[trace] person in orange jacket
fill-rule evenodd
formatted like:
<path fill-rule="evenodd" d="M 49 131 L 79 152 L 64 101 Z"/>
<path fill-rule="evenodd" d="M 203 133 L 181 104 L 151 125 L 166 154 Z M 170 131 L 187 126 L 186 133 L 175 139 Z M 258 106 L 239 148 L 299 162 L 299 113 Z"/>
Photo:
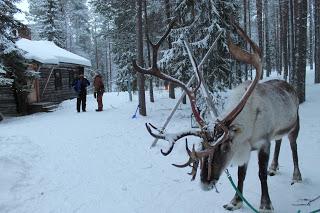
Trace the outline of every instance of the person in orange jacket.
<path fill-rule="evenodd" d="M 103 77 L 99 74 L 96 74 L 95 78 L 94 76 L 94 84 L 93 82 L 94 88 L 94 98 L 98 99 L 97 100 L 98 105 L 98 109 L 95 110 L 97 111 L 103 111 L 103 104 L 102 100 L 103 94 L 105 90 L 104 88 L 104 84 L 102 78 Z"/>

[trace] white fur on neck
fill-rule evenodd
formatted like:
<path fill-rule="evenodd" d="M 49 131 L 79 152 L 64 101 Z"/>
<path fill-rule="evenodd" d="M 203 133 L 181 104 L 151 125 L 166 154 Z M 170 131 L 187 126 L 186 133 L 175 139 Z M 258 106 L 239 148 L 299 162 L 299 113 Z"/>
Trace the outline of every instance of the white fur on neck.
<path fill-rule="evenodd" d="M 248 162 L 250 158 L 251 148 L 250 144 L 247 142 L 245 143 L 239 144 L 235 144 L 234 150 L 236 150 L 231 161 L 231 164 L 235 166 L 241 166 Z"/>

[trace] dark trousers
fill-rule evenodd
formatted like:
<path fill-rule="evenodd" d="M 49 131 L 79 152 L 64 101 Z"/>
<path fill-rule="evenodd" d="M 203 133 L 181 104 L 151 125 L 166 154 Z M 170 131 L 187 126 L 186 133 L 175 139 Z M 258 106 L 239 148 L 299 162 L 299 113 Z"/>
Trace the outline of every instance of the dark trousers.
<path fill-rule="evenodd" d="M 102 101 L 103 93 L 101 94 L 98 93 L 97 97 L 98 109 L 100 111 L 104 110 L 103 109 L 103 102 Z"/>
<path fill-rule="evenodd" d="M 82 111 L 86 111 L 86 94 L 79 94 L 77 98 L 77 111 L 80 112 L 80 105 L 82 105 Z"/>

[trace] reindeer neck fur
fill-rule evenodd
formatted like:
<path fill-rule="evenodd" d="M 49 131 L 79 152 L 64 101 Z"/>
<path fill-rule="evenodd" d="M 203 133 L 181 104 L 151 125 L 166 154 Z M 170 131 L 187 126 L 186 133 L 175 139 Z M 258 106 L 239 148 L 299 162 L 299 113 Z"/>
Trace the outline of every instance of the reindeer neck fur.
<path fill-rule="evenodd" d="M 294 89 L 287 82 L 280 80 L 271 80 L 263 83 L 259 83 L 248 100 L 242 111 L 232 123 L 232 126 L 237 128 L 233 141 L 233 153 L 232 164 L 241 165 L 249 161 L 251 150 L 259 150 L 265 143 L 275 139 L 278 139 L 290 132 L 296 124 L 299 102 Z M 226 114 L 235 106 L 239 101 L 250 83 L 250 80 L 240 85 L 232 91 L 230 98 L 230 102 L 227 106 L 226 110 Z"/>

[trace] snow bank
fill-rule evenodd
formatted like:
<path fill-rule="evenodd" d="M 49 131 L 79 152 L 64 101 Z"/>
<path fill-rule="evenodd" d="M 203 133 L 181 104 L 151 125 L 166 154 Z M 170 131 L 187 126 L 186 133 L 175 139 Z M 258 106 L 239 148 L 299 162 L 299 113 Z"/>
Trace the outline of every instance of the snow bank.
<path fill-rule="evenodd" d="M 34 41 L 22 38 L 16 42 L 17 47 L 22 50 L 26 52 L 25 57 L 26 59 L 35 60 L 42 63 L 49 64 L 55 64 L 64 63 L 77 64 L 87 66 L 91 66 L 91 62 L 89 60 L 68 51 L 57 46 L 52 42 L 43 40 L 41 41 Z"/>
<path fill-rule="evenodd" d="M 158 127 L 164 123 L 176 101 L 168 98 L 166 92 L 154 90 L 156 102 L 151 104 L 147 99 L 148 116 L 137 115 L 136 119 L 131 119 L 138 104 L 138 94 L 133 95 L 133 102 L 129 102 L 128 93 L 105 93 L 103 97 L 104 101 L 104 111 L 96 113 L 97 102 L 92 95 L 87 95 L 87 112 L 76 113 L 76 100 L 68 100 L 62 103 L 56 111 L 51 113 L 39 113 L 22 117 L 6 119 L 0 123 L 0 212 L 11 213 L 106 213 L 221 213 L 231 213 L 221 207 L 230 201 L 235 193 L 226 175 L 222 175 L 217 185 L 220 194 L 213 191 L 203 191 L 199 185 L 199 173 L 194 182 L 190 182 L 190 176 L 186 174 L 191 168 L 178 169 L 170 163 L 184 163 L 188 158 L 185 148 L 184 140 L 178 141 L 171 155 L 163 157 L 159 150 L 168 148 L 168 142 L 160 140 L 154 149 L 149 148 L 154 139 L 146 130 L 145 123 L 151 123 Z M 305 203 L 300 199 L 317 197 L 320 193 L 320 172 L 319 168 L 320 156 L 319 120 L 320 86 L 314 84 L 314 71 L 307 72 L 307 101 L 300 106 L 301 127 L 298 139 L 298 153 L 303 182 L 291 185 L 293 166 L 289 140 L 284 136 L 279 157 L 280 170 L 276 176 L 268 177 L 270 197 L 276 213 L 295 213 L 299 210 L 303 213 L 307 213 L 320 208 L 320 199 L 312 202 L 310 206 L 294 206 L 293 204 Z M 257 153 L 252 151 L 244 187 L 244 196 L 255 208 L 259 208 L 261 194 Z M 181 104 L 168 126 L 167 131 L 174 133 L 190 128 L 190 106 Z M 229 167 L 233 180 L 237 182 L 237 167 Z M 189 148 L 194 144 L 199 144 L 197 138 L 188 136 Z M 252 213 L 251 209 L 245 206 L 234 213 Z M 274 149 L 274 143 L 272 143 L 272 154 Z"/>

